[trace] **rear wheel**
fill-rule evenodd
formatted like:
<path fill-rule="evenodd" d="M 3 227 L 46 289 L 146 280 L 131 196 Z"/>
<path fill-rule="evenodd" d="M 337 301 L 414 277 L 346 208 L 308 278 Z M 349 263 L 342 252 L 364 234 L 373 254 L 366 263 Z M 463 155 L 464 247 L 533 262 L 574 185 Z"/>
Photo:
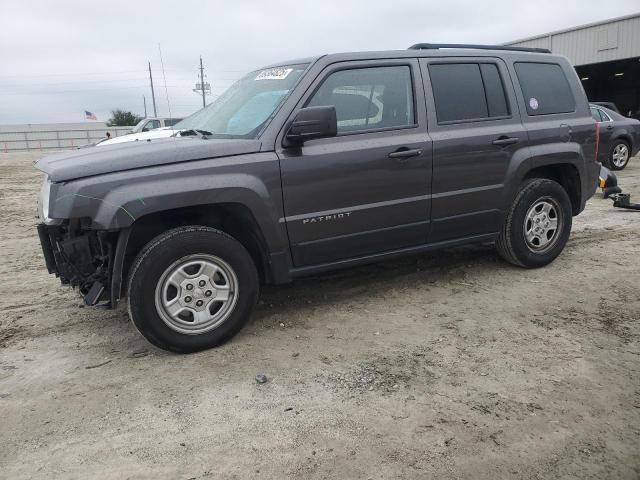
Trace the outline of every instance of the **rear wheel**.
<path fill-rule="evenodd" d="M 608 163 L 610 168 L 613 170 L 623 170 L 627 165 L 629 161 L 630 157 L 630 149 L 629 145 L 626 141 L 622 140 L 617 140 L 613 142 L 610 150 Z"/>
<path fill-rule="evenodd" d="M 255 266 L 249 254 L 243 246 L 233 238 L 222 232 L 209 227 L 191 226 L 171 230 L 157 237 L 144 247 L 136 259 L 131 270 L 128 291 L 129 314 L 136 328 L 153 344 L 163 349 L 183 353 L 196 351 L 217 346 L 232 337 L 246 322 L 257 299 L 259 285 Z"/>
<path fill-rule="evenodd" d="M 544 266 L 554 260 L 564 248 L 570 234 L 572 222 L 572 211 L 570 199 L 563 187 L 556 182 L 548 179 L 530 179 L 523 184 L 507 214 L 502 230 L 496 243 L 499 254 L 509 262 L 523 267 L 532 268 Z"/>

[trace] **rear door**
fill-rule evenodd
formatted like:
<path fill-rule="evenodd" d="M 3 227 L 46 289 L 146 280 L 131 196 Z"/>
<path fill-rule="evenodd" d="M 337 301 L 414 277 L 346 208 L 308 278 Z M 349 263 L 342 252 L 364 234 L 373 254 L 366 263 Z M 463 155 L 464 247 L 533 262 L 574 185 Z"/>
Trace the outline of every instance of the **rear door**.
<path fill-rule="evenodd" d="M 337 137 L 312 140 L 297 148 L 276 148 L 280 161 L 286 223 L 294 267 L 313 265 L 424 244 L 427 239 L 429 218 L 431 175 L 431 144 L 427 133 L 423 91 L 417 59 L 341 62 L 328 66 L 318 77 L 291 114 L 292 119 L 300 107 L 330 105 L 337 107 L 338 133 Z"/>
<path fill-rule="evenodd" d="M 488 57 L 445 58 L 421 59 L 421 67 L 425 83 L 430 137 L 433 142 L 432 221 L 429 242 L 437 242 L 497 232 L 500 227 L 505 177 L 512 157 L 517 151 L 527 145 L 527 137 L 519 116 L 515 95 L 506 66 L 500 59 Z"/>

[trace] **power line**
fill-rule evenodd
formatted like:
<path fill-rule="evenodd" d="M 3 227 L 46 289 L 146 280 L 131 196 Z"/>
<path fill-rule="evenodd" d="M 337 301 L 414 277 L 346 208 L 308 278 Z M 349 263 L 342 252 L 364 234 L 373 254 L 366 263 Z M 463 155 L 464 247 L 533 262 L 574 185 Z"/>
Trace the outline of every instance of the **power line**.
<path fill-rule="evenodd" d="M 72 76 L 76 77 L 85 75 L 89 76 L 92 75 L 116 75 L 128 73 L 145 73 L 148 71 L 146 70 L 136 70 L 116 71 L 108 72 L 110 71 L 98 72 L 78 72 L 35 74 L 22 74 L 0 75 L 0 78 L 29 78 L 55 76 Z M 217 72 L 226 73 L 248 73 L 244 70 L 228 70 L 216 69 Z M 179 72 L 187 74 L 193 71 L 189 69 L 167 69 L 166 72 Z"/>
<path fill-rule="evenodd" d="M 169 118 L 172 118 L 171 109 L 169 98 L 168 89 L 166 82 L 166 78 L 163 59 L 162 54 L 161 46 L 158 42 L 158 47 L 159 51 L 161 64 L 163 79 L 164 84 L 167 103 L 168 113 L 169 111 Z"/>
<path fill-rule="evenodd" d="M 18 77 L 35 77 L 58 76 L 67 76 L 90 75 L 103 75 L 118 74 L 129 73 L 146 72 L 146 70 L 127 70 L 129 71 L 109 72 L 87 72 L 60 73 L 38 74 L 20 74 L 4 75 L 0 75 L 0 78 Z"/>
<path fill-rule="evenodd" d="M 72 85 L 74 84 L 101 83 L 106 83 L 123 82 L 141 80 L 146 80 L 146 75 L 141 77 L 115 79 L 93 80 L 79 80 L 60 82 L 48 82 L 9 84 L 0 82 L 0 87 L 19 87 L 42 86 Z"/>
<path fill-rule="evenodd" d="M 85 84 L 89 83 L 93 84 L 125 82 L 146 80 L 148 71 L 145 69 L 145 75 L 137 77 L 114 79 L 78 80 L 59 82 L 48 82 L 26 83 L 2 83 L 0 80 L 0 87 L 12 87 L 10 88 L 19 87 L 51 86 L 64 85 Z M 233 82 L 237 80 L 236 78 L 217 77 L 218 80 Z M 185 79 L 174 78 L 174 80 L 187 82 L 186 75 L 192 75 L 192 72 L 185 72 Z M 226 83 L 223 85 L 231 85 Z"/>
<path fill-rule="evenodd" d="M 38 91 L 16 92 L 0 92 L 0 96 L 23 95 L 41 95 L 56 94 L 77 93 L 97 91 L 113 90 L 117 90 L 147 88 L 149 85 L 138 85 L 134 86 L 128 86 L 116 87 L 102 88 L 82 89 L 78 89 L 58 91 Z M 171 85 L 167 88 L 182 88 L 175 85 Z"/>
<path fill-rule="evenodd" d="M 143 85 L 136 85 L 112 87 L 102 87 L 82 89 L 62 90 L 49 90 L 41 91 L 29 89 L 29 90 L 5 92 L 0 91 L 0 95 L 7 96 L 16 95 L 14 96 L 23 95 L 29 95 L 33 94 L 37 95 L 58 94 L 77 93 L 101 91 L 120 90 L 142 88 L 148 88 L 150 84 L 145 84 Z M 190 89 L 186 83 L 182 85 L 167 85 L 167 88 L 174 89 L 182 89 L 186 91 Z M 223 91 L 232 84 L 219 84 L 214 88 L 217 90 Z"/>

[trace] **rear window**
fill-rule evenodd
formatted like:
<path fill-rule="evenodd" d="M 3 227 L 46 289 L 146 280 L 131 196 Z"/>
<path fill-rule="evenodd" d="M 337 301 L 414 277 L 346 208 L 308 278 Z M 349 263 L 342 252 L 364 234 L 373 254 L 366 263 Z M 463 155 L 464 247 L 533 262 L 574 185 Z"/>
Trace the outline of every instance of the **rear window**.
<path fill-rule="evenodd" d="M 569 84 L 564 72 L 560 65 L 547 63 L 518 62 L 514 64 L 518 80 L 524 96 L 528 115 L 532 116 L 573 112 L 575 108 L 575 100 Z"/>
<path fill-rule="evenodd" d="M 435 102 L 438 123 L 446 123 L 489 119 L 494 118 L 503 118 L 509 115 L 509 110 L 502 80 L 497 65 L 490 63 L 483 64 L 473 63 L 449 63 L 445 64 L 430 64 L 429 71 Z"/>

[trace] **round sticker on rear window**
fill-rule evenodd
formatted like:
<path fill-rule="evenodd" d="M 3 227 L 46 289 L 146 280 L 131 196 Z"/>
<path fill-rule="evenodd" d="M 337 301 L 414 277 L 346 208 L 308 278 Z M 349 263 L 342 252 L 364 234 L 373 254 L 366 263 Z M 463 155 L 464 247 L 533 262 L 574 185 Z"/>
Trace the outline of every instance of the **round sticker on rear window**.
<path fill-rule="evenodd" d="M 530 98 L 529 101 L 529 105 L 533 110 L 537 110 L 539 106 L 538 100 L 535 98 Z"/>

